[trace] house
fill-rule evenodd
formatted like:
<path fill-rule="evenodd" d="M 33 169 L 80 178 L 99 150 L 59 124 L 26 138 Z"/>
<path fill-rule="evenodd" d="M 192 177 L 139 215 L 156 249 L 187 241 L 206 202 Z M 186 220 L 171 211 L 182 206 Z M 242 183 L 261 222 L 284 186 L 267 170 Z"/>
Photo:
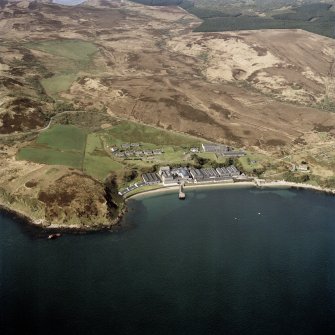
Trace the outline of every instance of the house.
<path fill-rule="evenodd" d="M 242 157 L 246 155 L 247 154 L 243 151 L 239 151 L 229 150 L 227 151 L 221 152 L 220 154 L 225 157 Z"/>
<path fill-rule="evenodd" d="M 310 172 L 309 166 L 306 164 L 302 164 L 296 167 L 297 171 L 302 172 L 308 172 L 306 173 Z"/>
<path fill-rule="evenodd" d="M 151 152 L 155 155 L 161 155 L 162 154 L 162 150 L 158 149 L 156 149 Z"/>
<path fill-rule="evenodd" d="M 202 148 L 204 152 L 216 153 L 225 157 L 239 157 L 244 156 L 247 154 L 243 151 L 238 151 L 225 145 L 215 144 L 202 144 Z"/>
<path fill-rule="evenodd" d="M 129 143 L 125 143 L 120 146 L 124 149 L 129 149 L 130 148 L 130 144 Z"/>
<path fill-rule="evenodd" d="M 199 148 L 196 148 L 194 147 L 190 149 L 190 152 L 194 153 L 198 153 L 199 152 Z"/>
<path fill-rule="evenodd" d="M 229 149 L 228 147 L 224 145 L 212 144 L 202 144 L 202 148 L 204 152 L 218 153 L 222 153 L 228 151 Z"/>
<path fill-rule="evenodd" d="M 110 149 L 112 153 L 119 151 L 118 150 L 118 148 L 117 147 L 113 147 Z"/>
<path fill-rule="evenodd" d="M 113 154 L 117 157 L 124 158 L 126 157 L 126 156 L 124 152 L 117 152 Z"/>
<path fill-rule="evenodd" d="M 142 156 L 143 155 L 143 151 L 139 150 L 137 151 L 135 151 L 135 155 L 138 156 Z"/>
<path fill-rule="evenodd" d="M 136 184 L 138 188 L 141 187 L 142 187 L 146 185 L 145 182 L 139 182 L 135 184 L 135 186 Z"/>
<path fill-rule="evenodd" d="M 138 147 L 141 145 L 138 143 L 131 143 L 130 146 L 133 147 Z"/>
<path fill-rule="evenodd" d="M 134 151 L 125 151 L 125 155 L 128 157 L 133 156 L 134 155 Z"/>

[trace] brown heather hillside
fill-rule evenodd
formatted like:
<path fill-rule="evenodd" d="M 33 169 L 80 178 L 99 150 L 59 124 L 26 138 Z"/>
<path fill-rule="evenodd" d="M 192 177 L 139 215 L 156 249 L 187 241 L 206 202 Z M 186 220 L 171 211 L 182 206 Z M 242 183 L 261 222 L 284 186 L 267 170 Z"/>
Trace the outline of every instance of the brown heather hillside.
<path fill-rule="evenodd" d="M 8 44 L 16 43 L 11 56 L 2 60 L 1 80 L 18 80 L 13 71 L 18 70 L 26 71 L 22 55 L 24 51 L 38 66 L 32 69 L 38 77 L 49 78 L 55 71 L 51 56 L 32 50 L 18 51 L 17 47 L 24 48 L 24 42 L 61 39 L 79 39 L 95 43 L 98 49 L 90 71 L 80 70 L 78 79 L 60 96 L 82 107 L 99 108 L 105 105 L 111 114 L 126 118 L 194 134 L 210 139 L 216 139 L 248 145 L 258 145 L 260 137 L 266 143 L 288 144 L 304 132 L 312 130 L 317 123 L 331 128 L 335 123 L 335 116 L 310 107 L 321 103 L 325 96 L 332 63 L 334 59 L 335 41 L 327 38 L 300 31 L 260 31 L 233 33 L 192 33 L 192 29 L 200 21 L 177 7 L 147 7 L 127 2 L 114 9 L 115 3 L 95 1 L 95 7 L 82 5 L 77 8 L 36 3 L 7 5 L 0 13 L 1 38 Z M 34 120 L 39 112 L 35 109 L 29 118 Z M 32 128 L 41 126 L 28 121 Z M 28 84 L 24 83 L 24 90 L 30 89 Z M 43 94 L 35 81 L 36 90 Z M 13 87 L 6 93 L 19 90 Z M 22 65 L 15 65 L 21 59 Z M 26 72 L 21 78 L 27 78 Z"/>

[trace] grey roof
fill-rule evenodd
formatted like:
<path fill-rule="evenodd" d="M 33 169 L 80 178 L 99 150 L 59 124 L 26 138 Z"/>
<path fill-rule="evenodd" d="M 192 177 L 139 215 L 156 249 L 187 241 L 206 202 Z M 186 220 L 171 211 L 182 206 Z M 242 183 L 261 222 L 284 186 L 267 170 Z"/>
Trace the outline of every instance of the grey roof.
<path fill-rule="evenodd" d="M 190 169 L 190 173 L 193 178 L 195 179 L 199 178 L 203 178 L 204 176 L 202 172 L 200 171 L 202 170 L 196 169 L 192 169 L 194 168 Z"/>
<path fill-rule="evenodd" d="M 211 152 L 218 153 L 228 151 L 229 149 L 228 147 L 224 145 L 214 144 L 202 144 L 203 150 L 206 152 Z"/>
<path fill-rule="evenodd" d="M 228 176 L 229 174 L 229 173 L 225 167 L 220 167 L 222 168 L 218 168 L 216 169 L 217 173 L 221 176 Z"/>
<path fill-rule="evenodd" d="M 156 175 L 158 174 L 152 173 L 146 173 L 142 175 L 143 178 L 145 182 L 160 182 L 160 180 L 158 176 Z"/>
<path fill-rule="evenodd" d="M 214 178 L 219 177 L 219 175 L 215 169 L 213 168 L 202 168 L 201 171 L 204 175 L 205 177 L 210 178 Z"/>
<path fill-rule="evenodd" d="M 169 171 L 163 170 L 161 175 L 163 175 L 161 176 L 166 178 L 169 177 L 173 177 L 172 173 Z"/>

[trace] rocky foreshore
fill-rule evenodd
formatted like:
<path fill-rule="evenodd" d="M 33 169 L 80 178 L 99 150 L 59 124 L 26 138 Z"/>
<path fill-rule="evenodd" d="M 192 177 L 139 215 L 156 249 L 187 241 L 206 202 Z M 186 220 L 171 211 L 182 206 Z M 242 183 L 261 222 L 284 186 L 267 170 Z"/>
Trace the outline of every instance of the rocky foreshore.
<path fill-rule="evenodd" d="M 79 224 L 54 224 L 47 221 L 48 220 L 35 219 L 20 211 L 12 208 L 7 205 L 0 204 L 0 211 L 1 211 L 27 224 L 35 229 L 39 229 L 40 232 L 51 233 L 72 233 L 77 234 L 104 231 L 113 231 L 117 232 L 126 228 L 121 222 L 127 210 L 127 204 L 124 205 L 117 216 L 104 224 L 81 225 Z M 314 185 L 288 182 L 284 180 L 271 181 L 261 180 L 257 182 L 253 183 L 252 182 L 220 184 L 193 184 L 187 187 L 194 188 L 218 187 L 249 186 L 255 186 L 261 188 L 284 188 L 282 187 L 299 190 L 306 190 L 324 193 L 330 195 L 335 196 L 335 190 Z M 127 200 L 136 196 L 158 193 L 177 190 L 177 187 L 162 187 L 152 190 L 147 190 L 136 194 L 127 198 Z"/>
<path fill-rule="evenodd" d="M 29 226 L 35 231 L 36 228 L 40 234 L 44 232 L 47 234 L 54 233 L 66 233 L 79 234 L 102 231 L 113 231 L 117 232 L 125 228 L 121 223 L 122 219 L 127 209 L 125 205 L 117 216 L 105 224 L 79 225 L 53 224 L 47 221 L 48 220 L 35 219 L 26 214 L 21 211 L 11 208 L 8 205 L 0 204 L 0 212 L 4 213 L 10 216 L 15 220 L 17 220 Z"/>

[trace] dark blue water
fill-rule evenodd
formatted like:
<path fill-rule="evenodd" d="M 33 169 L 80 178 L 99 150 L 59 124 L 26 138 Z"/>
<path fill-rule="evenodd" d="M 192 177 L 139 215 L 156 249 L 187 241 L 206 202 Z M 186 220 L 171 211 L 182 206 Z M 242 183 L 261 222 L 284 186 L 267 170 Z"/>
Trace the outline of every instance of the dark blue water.
<path fill-rule="evenodd" d="M 33 238 L 22 231 L 22 226 L 6 216 L 0 216 L 0 334 L 220 334 L 335 334 L 335 197 L 306 191 L 238 189 L 187 191 L 187 200 L 179 201 L 175 193 L 129 201 L 130 211 L 125 220 L 135 226 L 127 232 L 69 236 L 53 241 Z"/>

